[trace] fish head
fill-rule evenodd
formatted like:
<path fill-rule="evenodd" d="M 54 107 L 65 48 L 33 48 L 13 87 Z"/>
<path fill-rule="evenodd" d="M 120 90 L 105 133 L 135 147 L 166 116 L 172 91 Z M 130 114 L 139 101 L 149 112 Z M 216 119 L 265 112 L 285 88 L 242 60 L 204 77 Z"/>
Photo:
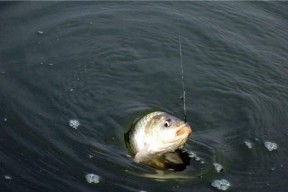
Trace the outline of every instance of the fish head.
<path fill-rule="evenodd" d="M 192 134 L 192 130 L 188 123 L 184 122 L 184 121 L 173 116 L 163 112 L 163 113 L 160 114 L 154 117 L 147 131 L 151 133 L 147 133 L 152 136 L 150 137 L 154 146 L 153 147 L 154 151 L 164 151 L 162 152 L 172 151 L 182 147 L 186 142 L 187 141 L 189 136 Z"/>

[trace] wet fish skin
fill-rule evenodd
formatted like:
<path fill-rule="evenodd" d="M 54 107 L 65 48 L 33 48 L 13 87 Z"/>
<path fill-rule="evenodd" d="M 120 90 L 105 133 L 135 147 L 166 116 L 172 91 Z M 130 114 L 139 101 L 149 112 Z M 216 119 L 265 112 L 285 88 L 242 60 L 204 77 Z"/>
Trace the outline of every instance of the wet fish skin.
<path fill-rule="evenodd" d="M 181 120 L 175 117 L 164 112 L 156 111 L 158 112 L 153 112 L 146 115 L 135 122 L 128 133 L 128 142 L 130 146 L 130 152 L 134 158 L 135 162 L 139 163 L 148 162 L 154 161 L 158 159 L 164 158 L 166 157 L 161 155 L 165 154 L 169 154 L 165 156 L 170 158 L 169 152 L 174 152 L 175 150 L 183 148 L 184 145 L 188 139 L 192 132 L 191 128 L 188 124 Z M 174 161 L 178 158 L 174 158 L 173 157 Z"/>

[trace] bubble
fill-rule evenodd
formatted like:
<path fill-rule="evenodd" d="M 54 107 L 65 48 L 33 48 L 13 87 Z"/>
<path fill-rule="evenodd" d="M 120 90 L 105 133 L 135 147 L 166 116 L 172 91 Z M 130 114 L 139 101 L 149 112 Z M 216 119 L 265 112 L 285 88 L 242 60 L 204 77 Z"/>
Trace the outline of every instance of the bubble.
<path fill-rule="evenodd" d="M 278 148 L 278 144 L 273 142 L 267 141 L 265 141 L 264 144 L 265 146 L 268 150 L 269 151 L 277 150 Z"/>
<path fill-rule="evenodd" d="M 77 129 L 80 124 L 78 120 L 72 120 L 74 119 L 70 120 L 69 121 L 69 126 L 75 129 Z"/>
<path fill-rule="evenodd" d="M 88 174 L 86 174 L 85 177 L 87 182 L 90 183 L 99 183 L 100 179 L 101 178 L 97 175 L 92 173 Z"/>
<path fill-rule="evenodd" d="M 213 165 L 215 169 L 218 173 L 223 171 L 223 166 L 221 164 L 217 163 L 213 163 Z"/>
<path fill-rule="evenodd" d="M 219 190 L 224 191 L 228 190 L 231 185 L 227 180 L 223 179 L 219 180 L 214 180 L 211 184 L 211 185 Z"/>

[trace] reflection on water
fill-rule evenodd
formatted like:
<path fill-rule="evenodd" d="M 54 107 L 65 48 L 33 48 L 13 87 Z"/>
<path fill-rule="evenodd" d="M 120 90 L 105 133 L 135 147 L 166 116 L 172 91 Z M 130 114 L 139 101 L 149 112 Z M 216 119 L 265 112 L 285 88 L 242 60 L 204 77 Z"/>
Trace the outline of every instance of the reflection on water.
<path fill-rule="evenodd" d="M 228 190 L 239 191 L 287 191 L 286 179 L 288 175 L 287 110 L 288 81 L 287 74 L 288 43 L 287 34 L 288 29 L 286 4 L 280 2 L 136 2 L 1 2 L 0 7 L 0 146 L 0 185 L 1 191 L 177 191 L 216 191 L 211 185 L 213 181 L 226 179 L 232 186 Z M 186 162 L 177 171 L 169 170 L 158 172 L 154 168 L 136 163 L 128 156 L 123 136 L 128 130 L 135 117 L 140 116 L 145 111 L 162 110 L 180 118 L 182 111 L 182 103 L 178 100 L 182 90 L 179 63 L 179 53 L 178 38 L 180 32 L 181 37 L 185 80 L 188 121 L 193 130 L 193 136 L 188 140 L 184 151 L 177 153 Z M 96 174 L 100 179 L 98 183 L 89 183 L 86 179 L 87 174 Z M 223 165 L 223 171 L 217 172 L 213 163 Z"/>

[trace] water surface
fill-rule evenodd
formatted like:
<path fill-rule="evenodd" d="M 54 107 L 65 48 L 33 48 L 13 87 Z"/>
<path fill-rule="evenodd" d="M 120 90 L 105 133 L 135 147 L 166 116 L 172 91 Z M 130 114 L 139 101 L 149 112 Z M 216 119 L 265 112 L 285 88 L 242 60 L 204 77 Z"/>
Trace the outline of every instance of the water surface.
<path fill-rule="evenodd" d="M 216 191 L 210 184 L 217 179 L 225 179 L 231 182 L 231 191 L 287 191 L 288 161 L 287 151 L 288 139 L 288 106 L 287 102 L 288 90 L 288 42 L 287 33 L 288 29 L 286 3 L 282 2 L 12 2 L 1 2 L 0 7 L 0 146 L 0 187 L 2 191 L 163 191 Z M 192 159 L 189 166 L 182 172 L 166 172 L 159 175 L 151 168 L 135 164 L 127 154 L 124 140 L 124 136 L 134 119 L 147 111 L 162 110 L 180 118 L 184 117 L 180 98 L 182 89 L 181 80 L 178 38 L 179 34 L 182 42 L 188 121 L 194 132 L 187 144 L 186 150 L 195 153 L 199 159 Z M 99 183 L 93 184 L 86 182 L 85 175 L 91 173 L 97 174 L 100 178 Z M 265 141 L 277 142 L 279 149 L 272 151 L 267 150 L 264 145 Z M 213 168 L 213 163 L 220 163 L 224 169 L 220 174 Z M 70 120 L 77 120 L 80 124 L 76 129 L 68 125 Z M 245 141 L 252 144 L 251 150 L 245 145 Z"/>

